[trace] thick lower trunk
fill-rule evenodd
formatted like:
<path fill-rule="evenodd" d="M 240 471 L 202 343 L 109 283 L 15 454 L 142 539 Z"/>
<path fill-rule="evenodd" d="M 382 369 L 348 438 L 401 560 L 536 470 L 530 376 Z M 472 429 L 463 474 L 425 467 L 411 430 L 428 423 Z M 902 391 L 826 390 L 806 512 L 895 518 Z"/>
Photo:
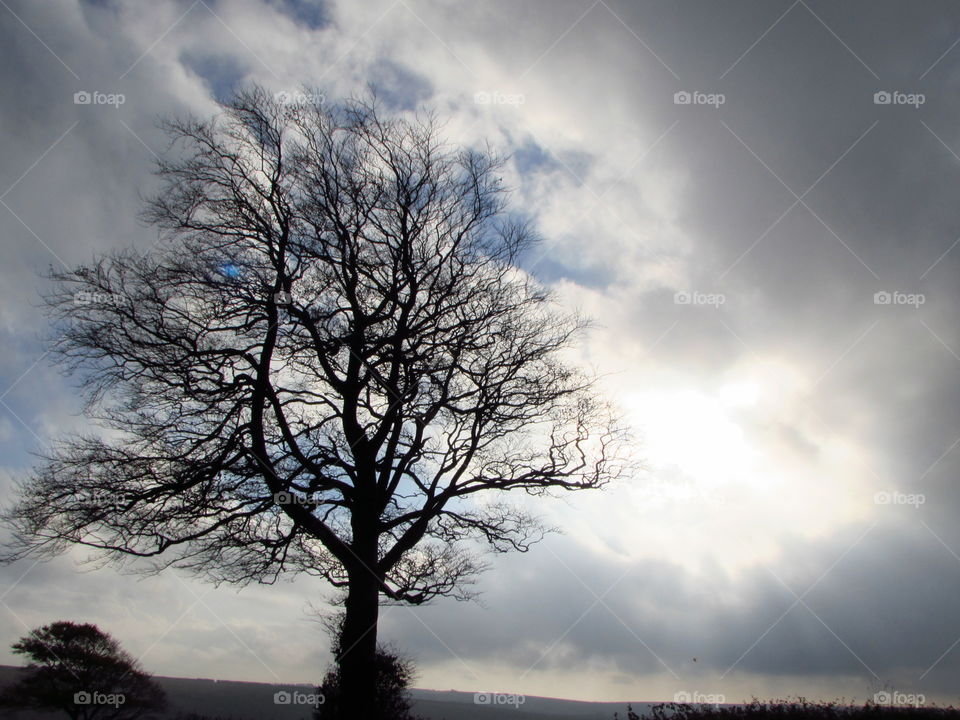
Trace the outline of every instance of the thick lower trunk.
<path fill-rule="evenodd" d="M 350 574 L 350 582 L 345 607 L 345 616 L 340 638 L 339 668 L 341 697 L 346 717 L 367 720 L 379 719 L 374 701 L 376 693 L 376 668 L 377 628 L 379 609 L 379 584 L 373 573 L 367 568 L 361 568 Z"/>

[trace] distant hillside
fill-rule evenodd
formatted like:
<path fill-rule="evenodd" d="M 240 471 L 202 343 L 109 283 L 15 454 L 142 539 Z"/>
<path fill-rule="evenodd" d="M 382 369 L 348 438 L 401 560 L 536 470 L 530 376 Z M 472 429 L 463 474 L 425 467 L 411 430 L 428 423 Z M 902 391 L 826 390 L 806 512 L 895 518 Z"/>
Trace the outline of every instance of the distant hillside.
<path fill-rule="evenodd" d="M 626 703 L 596 702 L 583 702 L 551 698 L 527 696 L 521 706 L 515 707 L 511 705 L 498 707 L 474 704 L 474 692 L 424 690 L 416 689 L 411 692 L 415 700 L 415 710 L 429 720 L 507 720 L 511 717 L 515 720 L 612 720 L 615 711 L 625 718 Z M 651 704 L 635 702 L 632 706 L 639 712 L 648 708 Z"/>
<path fill-rule="evenodd" d="M 310 720 L 311 708 L 300 705 L 281 705 L 274 702 L 275 694 L 283 692 L 306 695 L 313 692 L 313 686 L 159 677 L 155 677 L 167 693 L 170 706 L 168 717 L 175 718 L 179 713 L 192 712 L 241 720 Z M 473 692 L 421 690 L 416 688 L 412 692 L 416 712 L 429 720 L 611 720 L 616 710 L 625 716 L 625 703 L 589 703 L 527 696 L 522 705 L 493 706 L 475 703 Z M 3 715 L 11 720 L 51 720 L 62 718 L 62 714 L 19 712 Z M 14 682 L 21 669 L 8 666 L 0 666 L 0 687 Z M 646 704 L 634 703 L 635 709 L 646 708 Z"/>

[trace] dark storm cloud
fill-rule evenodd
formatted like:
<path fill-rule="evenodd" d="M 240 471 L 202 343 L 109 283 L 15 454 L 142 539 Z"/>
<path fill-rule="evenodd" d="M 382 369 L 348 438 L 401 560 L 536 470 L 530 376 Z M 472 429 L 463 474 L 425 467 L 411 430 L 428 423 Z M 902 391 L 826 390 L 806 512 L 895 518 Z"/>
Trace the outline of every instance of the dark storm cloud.
<path fill-rule="evenodd" d="M 948 652 L 960 634 L 960 621 L 952 600 L 960 589 L 960 560 L 941 544 L 936 532 L 912 524 L 908 529 L 887 520 L 876 526 L 852 528 L 827 542 L 789 544 L 778 562 L 734 578 L 717 568 L 694 574 L 666 561 L 648 561 L 630 565 L 586 553 L 574 543 L 552 541 L 552 549 L 539 548 L 536 572 L 519 563 L 503 562 L 480 607 L 448 604 L 416 611 L 435 636 L 418 642 L 420 625 L 405 618 L 406 610 L 394 609 L 384 623 L 387 634 L 402 647 L 417 646 L 417 659 L 422 663 L 443 662 L 455 657 L 463 662 L 465 681 L 473 669 L 492 662 L 508 662 L 520 671 L 557 670 L 612 659 L 618 671 L 632 677 L 668 672 L 690 687 L 709 678 L 719 692 L 734 685 L 736 673 L 817 677 L 846 676 L 863 678 L 857 690 L 862 698 L 873 683 L 946 696 L 954 692 L 960 654 Z"/>
<path fill-rule="evenodd" d="M 882 449 L 881 472 L 916 487 L 928 467 L 960 434 L 957 412 L 958 333 L 948 319 L 956 305 L 960 252 L 949 252 L 960 233 L 960 213 L 956 209 L 960 162 L 939 140 L 955 148 L 957 57 L 948 54 L 932 70 L 928 69 L 946 48 L 944 27 L 960 27 L 957 7 L 945 3 L 918 15 L 897 4 L 759 4 L 749 13 L 743 3 L 673 4 L 616 6 L 681 80 L 664 72 L 640 94 L 645 114 L 680 117 L 678 126 L 657 150 L 687 169 L 690 180 L 681 223 L 700 240 L 692 252 L 690 288 L 727 295 L 718 318 L 673 304 L 668 290 L 636 296 L 635 325 L 652 341 L 671 320 L 680 323 L 658 346 L 658 352 L 681 364 L 730 364 L 746 353 L 776 352 L 809 360 L 827 374 L 811 391 L 811 401 L 835 422 L 863 414 L 868 436 Z M 718 109 L 673 106 L 665 97 L 671 86 L 725 94 L 726 102 Z M 927 100 L 920 108 L 875 105 L 872 96 L 879 90 L 922 93 Z M 925 294 L 925 304 L 917 309 L 875 305 L 874 292 L 897 291 Z M 757 37 L 787 9 L 792 8 L 736 65 L 746 37 Z M 933 477 L 958 474 L 952 456 L 940 462 Z"/>

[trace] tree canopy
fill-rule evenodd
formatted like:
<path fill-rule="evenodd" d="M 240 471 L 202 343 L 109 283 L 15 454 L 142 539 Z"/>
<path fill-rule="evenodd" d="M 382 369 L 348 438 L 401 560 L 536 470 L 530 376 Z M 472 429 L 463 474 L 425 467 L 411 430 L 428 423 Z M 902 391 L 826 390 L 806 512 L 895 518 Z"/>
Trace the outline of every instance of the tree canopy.
<path fill-rule="evenodd" d="M 163 709 L 166 703 L 164 691 L 144 672 L 137 661 L 119 646 L 117 641 L 94 625 L 59 621 L 35 629 L 12 645 L 12 652 L 29 658 L 23 677 L 0 693 L 0 707 L 21 708 L 64 712 L 73 720 L 122 720 L 155 717 L 155 712 Z"/>

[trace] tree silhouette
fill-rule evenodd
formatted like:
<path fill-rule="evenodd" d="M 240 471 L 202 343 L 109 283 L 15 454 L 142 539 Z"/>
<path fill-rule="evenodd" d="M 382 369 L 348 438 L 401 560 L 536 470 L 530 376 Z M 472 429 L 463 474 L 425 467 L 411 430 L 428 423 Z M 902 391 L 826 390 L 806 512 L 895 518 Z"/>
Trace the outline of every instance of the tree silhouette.
<path fill-rule="evenodd" d="M 64 712 L 73 720 L 120 720 L 155 717 L 154 712 L 165 708 L 165 695 L 162 689 L 142 670 L 136 660 L 123 650 L 116 640 L 93 625 L 60 621 L 33 630 L 11 646 L 13 652 L 30 658 L 23 677 L 0 693 L 0 707 L 21 708 Z"/>
<path fill-rule="evenodd" d="M 372 711 L 366 716 L 370 720 L 424 720 L 412 712 L 409 688 L 414 676 L 414 668 L 412 662 L 389 649 L 378 646 L 375 657 L 374 664 L 376 677 L 375 686 L 375 693 L 371 703 Z M 318 690 L 325 700 L 314 713 L 314 720 L 343 720 L 351 717 L 345 703 L 341 674 L 338 666 L 334 665 L 327 673 Z M 341 656 L 339 641 L 335 641 L 333 649 L 335 656 Z"/>
<path fill-rule="evenodd" d="M 510 211 L 499 171 L 504 161 L 490 151 L 453 148 L 443 142 L 433 115 L 389 116 L 373 100 L 291 105 L 256 87 L 238 94 L 215 120 L 188 118 L 165 123 L 174 143 L 157 168 L 164 188 L 148 202 L 145 218 L 161 230 L 161 241 L 152 249 L 116 251 L 72 271 L 51 273 L 56 287 L 47 298 L 56 325 L 55 356 L 81 380 L 89 415 L 108 430 L 61 440 L 22 483 L 18 501 L 6 514 L 17 540 L 8 558 L 62 551 L 75 542 L 123 556 L 155 558 L 150 568 L 185 567 L 218 582 L 274 582 L 283 572 L 314 574 L 345 590 L 340 669 L 344 699 L 356 717 L 366 716 L 373 692 L 379 598 L 417 604 L 442 595 L 467 597 L 471 578 L 482 566 L 467 541 L 483 540 L 496 551 L 525 550 L 547 530 L 520 504 L 508 502 L 505 492 L 595 489 L 623 472 L 621 429 L 587 378 L 561 357 L 586 322 L 558 311 L 549 292 L 516 266 L 534 240 L 534 230 Z"/>

